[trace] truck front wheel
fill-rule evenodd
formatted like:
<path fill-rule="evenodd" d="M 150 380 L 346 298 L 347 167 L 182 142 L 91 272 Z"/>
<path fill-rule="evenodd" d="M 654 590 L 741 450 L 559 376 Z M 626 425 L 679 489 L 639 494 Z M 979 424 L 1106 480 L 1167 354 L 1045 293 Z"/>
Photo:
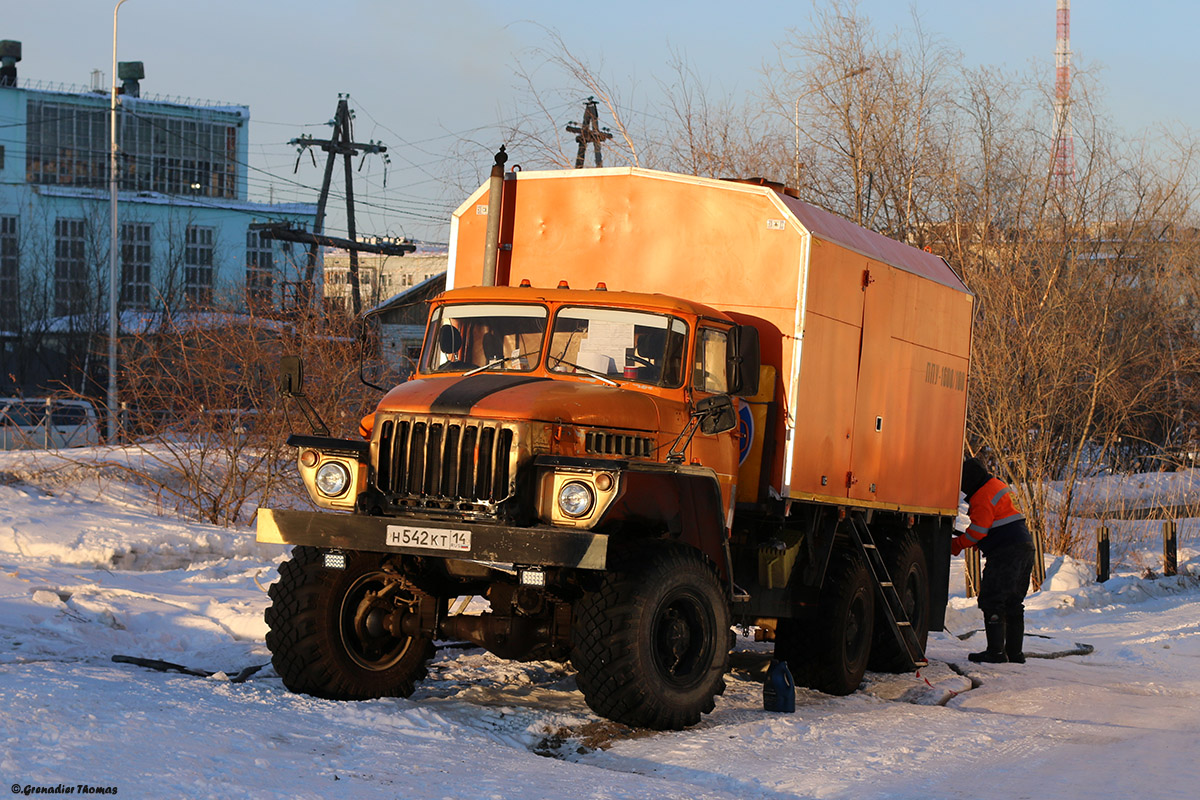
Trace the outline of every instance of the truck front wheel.
<path fill-rule="evenodd" d="M 426 675 L 426 664 L 434 650 L 428 638 L 393 635 L 385 621 L 396 611 L 415 604 L 416 598 L 397 573 L 386 568 L 387 555 L 346 550 L 344 569 L 325 568 L 320 549 L 296 546 L 291 559 L 280 566 L 280 579 L 268 589 L 272 604 L 264 613 L 269 629 L 266 639 L 276 671 L 290 691 L 336 700 L 359 700 L 388 696 L 407 697 L 414 690 L 414 684 Z"/>
<path fill-rule="evenodd" d="M 590 592 L 577 604 L 573 636 L 572 661 L 578 672 L 577 682 L 589 706 L 599 715 L 627 725 L 662 730 L 679 729 L 697 723 L 703 714 L 713 710 L 716 696 L 724 692 L 731 642 L 729 601 L 716 575 L 698 551 L 683 545 L 655 542 L 631 552 L 615 564 L 596 591 Z"/>

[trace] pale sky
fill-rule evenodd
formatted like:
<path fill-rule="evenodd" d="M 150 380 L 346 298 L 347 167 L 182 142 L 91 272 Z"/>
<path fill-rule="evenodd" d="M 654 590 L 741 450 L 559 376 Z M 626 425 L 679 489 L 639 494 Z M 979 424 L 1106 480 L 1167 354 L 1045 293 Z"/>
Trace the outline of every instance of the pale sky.
<path fill-rule="evenodd" d="M 539 0 L 420 2 L 380 0 L 128 0 L 120 10 L 118 60 L 145 62 L 143 91 L 250 105 L 251 116 L 251 199 L 315 201 L 322 173 L 306 158 L 293 176 L 296 152 L 285 142 L 302 133 L 325 137 L 339 92 L 350 92 L 356 113 L 356 140 L 378 139 L 389 146 L 391 162 L 384 190 L 382 162 L 370 158 L 356 178 L 355 195 L 371 204 L 359 207 L 359 232 L 446 241 L 449 211 L 466 196 L 446 176 L 486 174 L 491 152 L 501 141 L 501 122 L 519 113 L 520 93 L 513 69 L 520 54 L 549 44 L 544 28 L 552 29 L 636 103 L 651 100 L 673 50 L 683 53 L 713 89 L 736 95 L 758 88 L 760 64 L 771 59 L 789 27 L 804 28 L 813 10 L 809 2 L 667 2 L 616 0 L 592 3 Z M 1200 3 L 1163 0 L 1076 0 L 1072 5 L 1072 47 L 1076 63 L 1101 69 L 1107 109 L 1116 124 L 1131 132 L 1162 123 L 1200 129 L 1195 76 L 1200 63 L 1194 36 L 1200 28 Z M 1050 75 L 1053 64 L 1055 0 L 862 0 L 858 7 L 881 32 L 911 28 L 914 12 L 925 30 L 963 53 L 967 63 L 1025 71 L 1037 64 Z M 1 0 L 0 38 L 23 41 L 20 78 L 89 85 L 93 68 L 110 73 L 113 0 Z M 463 161 L 461 141 L 468 138 L 488 145 L 472 163 Z M 581 117 L 575 106 L 561 109 L 562 123 Z"/>

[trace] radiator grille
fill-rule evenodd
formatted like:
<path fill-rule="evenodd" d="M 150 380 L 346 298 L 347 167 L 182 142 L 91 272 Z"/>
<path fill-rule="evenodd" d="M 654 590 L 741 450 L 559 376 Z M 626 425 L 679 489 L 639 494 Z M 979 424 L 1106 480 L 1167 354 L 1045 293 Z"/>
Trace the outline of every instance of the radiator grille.
<path fill-rule="evenodd" d="M 484 424 L 442 419 L 399 418 L 383 420 L 380 432 L 376 481 L 379 491 L 399 501 L 408 500 L 429 501 L 433 506 L 460 502 L 495 504 L 511 495 L 511 481 L 515 468 L 514 430 L 501 424 Z"/>
<path fill-rule="evenodd" d="M 630 435 L 608 433 L 596 431 L 590 431 L 585 434 L 585 449 L 587 453 L 602 455 L 619 455 L 638 458 L 648 458 L 653 456 L 654 446 L 654 439 Z"/>

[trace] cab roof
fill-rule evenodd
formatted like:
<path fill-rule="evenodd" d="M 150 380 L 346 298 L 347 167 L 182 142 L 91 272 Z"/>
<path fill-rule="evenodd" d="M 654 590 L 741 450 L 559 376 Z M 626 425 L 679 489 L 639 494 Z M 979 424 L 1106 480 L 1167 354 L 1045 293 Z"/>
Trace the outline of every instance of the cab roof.
<path fill-rule="evenodd" d="M 443 302 L 543 303 L 558 305 L 574 305 L 631 308 L 670 314 L 704 317 L 728 321 L 732 321 L 728 315 L 709 306 L 665 294 L 616 291 L 609 291 L 602 289 L 550 289 L 528 286 L 514 287 L 506 286 L 486 287 L 481 285 L 447 290 L 437 297 L 434 301 Z"/>

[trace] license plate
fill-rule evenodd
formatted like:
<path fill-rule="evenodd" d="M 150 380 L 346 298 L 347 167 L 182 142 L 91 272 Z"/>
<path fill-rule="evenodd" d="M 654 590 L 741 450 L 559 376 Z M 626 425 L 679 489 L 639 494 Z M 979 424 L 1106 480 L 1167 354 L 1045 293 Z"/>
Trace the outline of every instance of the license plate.
<path fill-rule="evenodd" d="M 393 546 L 435 550 L 445 550 L 467 552 L 471 551 L 471 531 L 460 530 L 389 525 L 387 529 L 387 545 Z"/>

